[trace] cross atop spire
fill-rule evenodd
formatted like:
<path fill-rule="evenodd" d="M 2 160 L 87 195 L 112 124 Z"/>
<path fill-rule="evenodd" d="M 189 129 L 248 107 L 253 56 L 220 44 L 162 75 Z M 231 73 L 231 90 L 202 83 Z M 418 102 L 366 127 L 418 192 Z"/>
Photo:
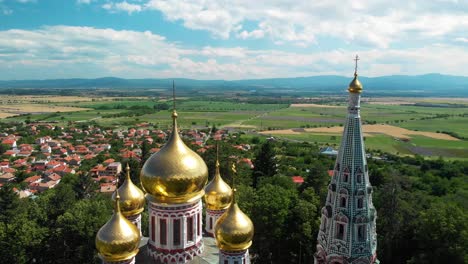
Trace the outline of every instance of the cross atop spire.
<path fill-rule="evenodd" d="M 172 88 L 173 92 L 173 110 L 175 113 L 176 109 L 176 103 L 175 88 L 175 83 L 173 79 L 173 90 Z"/>
<path fill-rule="evenodd" d="M 216 166 L 218 169 L 220 165 L 219 160 L 219 143 L 216 143 Z"/>
<path fill-rule="evenodd" d="M 355 62 L 355 71 L 354 75 L 357 76 L 358 61 L 359 60 L 360 60 L 358 55 L 356 55 L 354 60 Z"/>
<path fill-rule="evenodd" d="M 237 172 L 237 170 L 235 162 L 234 161 L 231 167 L 232 173 L 232 187 L 234 190 L 235 186 L 235 179 Z"/>
<path fill-rule="evenodd" d="M 172 115 L 173 121 L 174 129 L 176 129 L 176 125 L 175 121 L 178 116 L 177 112 L 176 111 L 176 102 L 175 87 L 175 83 L 173 79 L 173 88 L 172 86 L 173 94 L 173 111 Z"/>

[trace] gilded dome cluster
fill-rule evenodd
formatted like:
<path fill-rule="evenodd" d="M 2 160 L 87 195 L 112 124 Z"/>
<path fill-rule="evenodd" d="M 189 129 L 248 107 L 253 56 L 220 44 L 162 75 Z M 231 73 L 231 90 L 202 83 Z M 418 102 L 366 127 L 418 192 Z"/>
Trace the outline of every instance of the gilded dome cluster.
<path fill-rule="evenodd" d="M 101 227 L 96 236 L 95 242 L 100 258 L 104 260 L 104 262 L 116 262 L 128 260 L 134 257 L 139 252 L 140 233 L 136 226 L 124 217 L 120 211 L 119 196 L 117 192 L 115 199 L 115 206 L 114 213 L 109 221 L 105 225 Z"/>
<path fill-rule="evenodd" d="M 215 228 L 215 236 L 217 245 L 221 250 L 230 251 L 240 251 L 248 249 L 251 246 L 254 233 L 254 227 L 252 222 L 249 217 L 242 212 L 238 206 L 235 199 L 235 195 L 236 189 L 233 190 L 232 200 L 231 204 L 227 210 L 219 219 L 216 223 Z"/>
<path fill-rule="evenodd" d="M 206 208 L 210 210 L 219 210 L 226 209 L 230 205 L 232 198 L 232 191 L 229 185 L 224 182 L 220 174 L 218 157 L 217 156 L 215 174 L 212 180 L 208 184 L 205 188 L 205 194 L 204 199 L 206 204 Z"/>
<path fill-rule="evenodd" d="M 145 201 L 145 197 L 143 192 L 131 181 L 130 174 L 130 168 L 127 163 L 126 172 L 126 178 L 124 182 L 114 195 L 113 193 L 112 199 L 115 200 L 116 198 L 117 192 L 120 197 L 120 203 L 121 213 L 125 216 L 133 216 L 141 213 L 144 209 Z"/>
<path fill-rule="evenodd" d="M 178 114 L 174 111 L 172 115 L 173 121 L 173 131 L 168 141 L 160 151 L 152 155 L 145 163 L 141 171 L 140 178 L 144 189 L 148 194 L 148 199 L 158 203 L 185 203 L 190 202 L 202 197 L 204 193 L 204 188 L 208 178 L 208 169 L 202 158 L 188 147 L 185 144 L 180 137 L 178 132 L 176 119 Z"/>

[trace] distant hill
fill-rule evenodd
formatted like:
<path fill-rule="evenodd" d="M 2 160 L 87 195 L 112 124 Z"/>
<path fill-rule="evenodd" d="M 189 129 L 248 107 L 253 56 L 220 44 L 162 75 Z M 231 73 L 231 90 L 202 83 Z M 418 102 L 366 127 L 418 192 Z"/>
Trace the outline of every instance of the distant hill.
<path fill-rule="evenodd" d="M 319 76 L 288 78 L 257 79 L 228 81 L 222 80 L 200 80 L 179 78 L 171 79 L 126 79 L 110 77 L 91 79 L 77 79 L 25 80 L 0 81 L 0 89 L 25 88 L 37 89 L 58 88 L 63 89 L 72 88 L 76 89 L 97 88 L 127 88 L 138 89 L 161 88 L 166 89 L 171 87 L 172 80 L 175 80 L 178 89 L 213 90 L 221 92 L 225 89 L 233 90 L 237 89 L 255 91 L 313 93 L 311 92 L 328 93 L 342 92 L 346 88 L 352 77 L 336 76 Z M 468 77 L 437 74 L 426 74 L 414 76 L 399 75 L 376 77 L 360 77 L 366 92 L 371 94 L 392 95 L 445 96 L 468 96 Z"/>

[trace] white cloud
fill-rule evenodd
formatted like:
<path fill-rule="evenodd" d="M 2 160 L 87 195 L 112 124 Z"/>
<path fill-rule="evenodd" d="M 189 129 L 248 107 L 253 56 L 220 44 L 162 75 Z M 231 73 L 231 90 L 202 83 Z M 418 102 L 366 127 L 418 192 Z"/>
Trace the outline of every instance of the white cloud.
<path fill-rule="evenodd" d="M 418 0 L 414 1 L 400 0 L 393 1 L 391 7 L 387 1 L 379 0 L 370 2 L 347 0 L 312 1 L 308 0 L 285 1 L 281 0 L 260 1 L 232 0 L 228 2 L 213 0 L 193 0 L 189 1 L 171 0 L 149 0 L 144 8 L 161 11 L 169 21 L 181 21 L 186 28 L 201 30 L 207 30 L 217 37 L 226 39 L 232 36 L 243 39 L 251 38 L 255 39 L 269 37 L 276 43 L 282 44 L 290 42 L 304 46 L 315 44 L 320 37 L 332 37 L 350 43 L 386 48 L 392 45 L 410 41 L 424 40 L 443 37 L 458 31 L 464 32 L 468 31 L 468 1 L 434 1 Z M 247 21 L 257 23 L 258 27 L 251 30 L 240 30 Z"/>
<path fill-rule="evenodd" d="M 79 4 L 89 4 L 95 0 L 76 0 L 76 3 Z"/>
<path fill-rule="evenodd" d="M 453 39 L 458 42 L 461 42 L 468 43 L 468 38 L 463 37 L 460 37 Z"/>
<path fill-rule="evenodd" d="M 408 49 L 364 49 L 352 52 L 340 49 L 321 52 L 290 52 L 271 49 L 267 50 L 255 50 L 243 47 L 235 47 L 231 48 L 207 46 L 199 48 L 186 47 L 181 44 L 168 41 L 165 37 L 146 31 L 142 32 L 126 30 L 102 29 L 90 27 L 50 26 L 32 30 L 23 30 L 15 29 L 0 31 L 0 79 L 28 79 L 84 77 L 89 78 L 107 76 L 114 76 L 130 78 L 163 77 L 183 77 L 201 79 L 231 79 L 303 76 L 333 74 L 352 76 L 353 70 L 353 57 L 357 51 L 361 58 L 360 73 L 364 76 L 376 76 L 394 74 L 421 74 L 435 72 L 458 75 L 468 75 L 468 50 L 462 46 L 440 44 Z"/>
<path fill-rule="evenodd" d="M 127 1 L 123 1 L 123 2 L 114 3 L 110 2 L 102 5 L 102 9 L 103 8 L 112 12 L 122 11 L 126 12 L 131 15 L 134 12 L 141 12 L 142 10 L 142 6 L 137 4 L 128 3 Z"/>

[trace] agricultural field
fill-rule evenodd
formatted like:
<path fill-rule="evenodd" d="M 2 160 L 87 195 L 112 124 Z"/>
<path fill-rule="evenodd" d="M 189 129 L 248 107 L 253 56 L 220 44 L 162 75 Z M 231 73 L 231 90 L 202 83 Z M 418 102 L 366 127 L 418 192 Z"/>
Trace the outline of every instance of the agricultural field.
<path fill-rule="evenodd" d="M 383 98 L 363 99 L 362 108 L 362 117 L 367 148 L 403 155 L 412 155 L 417 154 L 434 157 L 439 156 L 455 158 L 468 158 L 468 131 L 468 102 L 461 99 L 436 99 L 394 98 L 390 100 Z M 346 114 L 346 98 L 339 98 L 325 105 L 316 103 L 278 104 L 260 104 L 218 100 L 199 100 L 187 98 L 179 98 L 176 103 L 179 116 L 178 122 L 182 129 L 201 128 L 214 126 L 240 130 L 253 134 L 259 133 L 292 140 L 313 142 L 338 147 Z M 98 124 L 111 128 L 128 127 L 145 122 L 160 128 L 168 128 L 171 124 L 170 114 L 173 103 L 165 98 L 127 97 L 123 98 L 107 97 L 98 98 L 94 97 L 36 96 L 10 97 L 6 96 L 0 103 L 0 117 L 10 117 L 1 119 L 2 122 L 25 121 L 37 121 L 56 122 L 60 125 L 65 126 L 76 123 L 93 121 Z M 431 107 L 430 103 L 445 104 L 449 103 L 449 107 Z M 430 105 L 416 105 L 422 102 Z"/>

